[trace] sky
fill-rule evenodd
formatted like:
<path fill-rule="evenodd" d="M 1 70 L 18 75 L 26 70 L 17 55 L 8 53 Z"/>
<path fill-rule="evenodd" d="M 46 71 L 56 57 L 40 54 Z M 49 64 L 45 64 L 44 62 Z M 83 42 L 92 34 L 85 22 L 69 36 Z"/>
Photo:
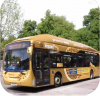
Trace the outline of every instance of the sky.
<path fill-rule="evenodd" d="M 51 14 L 55 14 L 59 16 L 65 16 L 68 21 L 73 23 L 75 25 L 75 29 L 78 29 L 83 27 L 83 23 L 82 23 L 84 19 L 83 20 L 83 16 L 88 15 L 88 14 L 90 10 L 90 9 L 94 8 L 98 8 L 96 7 L 100 6 L 100 0 L 17 0 L 21 8 L 22 13 L 23 11 L 23 16 L 24 20 L 34 20 L 38 23 L 42 22 L 41 21 L 41 18 L 44 18 L 45 14 L 48 9 L 51 11 Z M 4 0 L 0 0 L 0 7 L 1 5 L 2 4 Z"/>

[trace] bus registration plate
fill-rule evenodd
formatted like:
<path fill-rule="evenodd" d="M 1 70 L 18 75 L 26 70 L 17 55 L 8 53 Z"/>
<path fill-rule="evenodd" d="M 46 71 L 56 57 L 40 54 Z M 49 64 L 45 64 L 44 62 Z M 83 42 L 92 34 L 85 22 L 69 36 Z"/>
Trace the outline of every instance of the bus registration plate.
<path fill-rule="evenodd" d="M 12 86 L 17 86 L 17 84 L 15 83 L 11 83 Z"/>

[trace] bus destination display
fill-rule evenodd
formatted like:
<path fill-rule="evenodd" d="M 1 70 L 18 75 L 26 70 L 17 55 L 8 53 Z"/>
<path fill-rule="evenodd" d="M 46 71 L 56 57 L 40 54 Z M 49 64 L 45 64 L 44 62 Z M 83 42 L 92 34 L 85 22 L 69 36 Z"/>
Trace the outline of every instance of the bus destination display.
<path fill-rule="evenodd" d="M 11 50 L 15 49 L 26 48 L 30 46 L 30 42 L 29 41 L 25 41 L 23 42 L 19 42 L 7 45 L 6 48 L 6 50 Z"/>

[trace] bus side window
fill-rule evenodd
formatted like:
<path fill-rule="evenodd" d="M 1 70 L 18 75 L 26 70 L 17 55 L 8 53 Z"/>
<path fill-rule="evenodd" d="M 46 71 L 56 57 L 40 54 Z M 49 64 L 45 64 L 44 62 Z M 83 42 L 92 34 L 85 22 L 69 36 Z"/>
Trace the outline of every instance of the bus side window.
<path fill-rule="evenodd" d="M 63 57 L 64 68 L 65 67 L 67 67 L 67 64 L 66 66 L 67 62 L 67 57 Z"/>
<path fill-rule="evenodd" d="M 76 57 L 73 57 L 73 63 L 71 67 L 77 67 L 78 63 L 78 61 Z"/>
<path fill-rule="evenodd" d="M 57 56 L 57 63 L 61 63 L 61 56 Z"/>
<path fill-rule="evenodd" d="M 85 58 L 82 56 L 80 56 L 78 57 L 79 63 L 78 67 L 84 67 L 85 65 Z"/>
<path fill-rule="evenodd" d="M 89 67 L 90 65 L 91 60 L 90 56 L 86 56 L 85 59 L 86 61 L 84 67 Z"/>
<path fill-rule="evenodd" d="M 57 63 L 63 63 L 63 59 L 62 55 L 56 55 L 57 59 Z"/>
<path fill-rule="evenodd" d="M 90 56 L 91 63 L 93 64 L 93 56 Z"/>
<path fill-rule="evenodd" d="M 93 60 L 93 64 L 96 66 L 99 66 L 99 55 L 95 55 L 97 56 L 94 56 Z"/>
<path fill-rule="evenodd" d="M 50 59 L 50 61 L 51 67 L 56 68 L 57 67 L 57 63 L 62 63 L 63 65 L 63 59 L 61 55 L 55 54 L 50 54 L 51 61 Z"/>
<path fill-rule="evenodd" d="M 69 68 L 71 65 L 71 57 L 66 57 L 64 56 L 63 58 L 64 62 L 63 60 L 64 64 L 64 67 Z"/>

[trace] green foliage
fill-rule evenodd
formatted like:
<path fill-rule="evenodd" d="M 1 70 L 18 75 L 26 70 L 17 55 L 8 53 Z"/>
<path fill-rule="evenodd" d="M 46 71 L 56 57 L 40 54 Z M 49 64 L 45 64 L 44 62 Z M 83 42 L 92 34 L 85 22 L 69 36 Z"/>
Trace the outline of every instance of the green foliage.
<path fill-rule="evenodd" d="M 84 18 L 83 24 L 84 26 L 88 26 L 91 25 L 91 21 L 95 20 L 99 20 L 100 13 L 100 9 L 98 8 L 93 8 L 95 9 L 91 9 L 88 15 L 85 15 Z M 99 22 L 98 21 L 98 23 L 99 23 Z"/>
<path fill-rule="evenodd" d="M 17 33 L 22 27 L 22 14 L 19 6 L 16 0 L 4 0 L 4 1 L 1 6 L 0 11 L 0 30 L 1 38 L 5 38 L 4 39 L 8 37 L 8 35 L 13 35 L 17 34 Z"/>
<path fill-rule="evenodd" d="M 49 34 L 62 37 L 67 38 L 69 38 L 73 35 L 71 33 L 73 32 L 74 34 L 75 29 L 74 31 L 74 27 L 73 23 L 68 22 L 64 16 L 56 16 L 55 14 L 51 14 L 51 11 L 49 10 L 46 11 L 46 16 L 45 17 L 41 19 L 41 23 L 39 25 L 38 23 L 37 30 L 39 34 Z"/>
<path fill-rule="evenodd" d="M 46 15 L 44 19 L 42 17 L 41 22 L 42 23 L 38 24 L 37 29 L 39 34 L 47 34 L 51 31 L 49 30 L 53 30 L 54 29 L 53 24 L 53 15 L 52 17 L 49 10 L 47 10 L 46 13 Z"/>
<path fill-rule="evenodd" d="M 18 38 L 26 37 L 31 36 L 37 35 L 36 28 L 37 26 L 36 21 L 35 21 L 28 20 L 24 21 L 23 27 L 24 26 L 22 30 L 20 32 L 19 30 L 19 34 Z"/>
<path fill-rule="evenodd" d="M 89 45 L 98 50 L 99 50 L 99 36 L 100 32 L 99 27 L 100 18 L 99 20 L 100 13 L 100 9 L 98 8 L 93 8 L 95 9 L 91 9 L 88 15 L 85 15 L 84 18 L 83 24 L 87 29 L 88 27 L 88 31 L 89 30 L 91 34 L 90 35 L 91 39 Z"/>
<path fill-rule="evenodd" d="M 99 20 L 95 19 L 91 21 L 90 29 L 91 28 L 90 30 L 93 32 L 98 34 L 99 32 Z"/>
<path fill-rule="evenodd" d="M 99 26 L 100 18 L 99 20 L 100 13 L 100 9 L 98 8 L 93 8 L 95 9 L 91 9 L 88 15 L 84 16 L 84 18 L 83 25 L 89 28 L 89 29 L 93 34 L 94 35 L 96 36 L 93 36 L 93 39 L 98 39 L 99 37 Z"/>
<path fill-rule="evenodd" d="M 76 41 L 90 46 L 95 49 L 99 50 L 99 45 L 98 45 L 100 40 L 96 39 L 92 39 L 94 38 L 98 35 L 96 34 L 92 34 L 90 30 L 89 31 L 88 27 L 84 27 L 86 28 L 82 28 L 77 31 L 75 35 L 76 36 L 74 41 Z M 91 43 L 92 43 L 92 44 L 91 45 Z"/>
<path fill-rule="evenodd" d="M 17 0 L 4 0 L 4 2 L 2 4 L 0 8 L 0 51 L 3 47 L 4 48 L 5 45 L 11 42 L 15 39 L 16 39 L 15 34 L 17 34 L 17 33 L 22 27 L 22 14 L 19 6 L 17 2 Z M 0 52 L 1 54 L 2 52 L 3 51 Z"/>
<path fill-rule="evenodd" d="M 90 45 L 91 37 L 91 33 L 88 29 L 87 27 L 83 28 L 82 28 L 77 31 L 76 37 L 76 41 L 89 45 Z"/>

